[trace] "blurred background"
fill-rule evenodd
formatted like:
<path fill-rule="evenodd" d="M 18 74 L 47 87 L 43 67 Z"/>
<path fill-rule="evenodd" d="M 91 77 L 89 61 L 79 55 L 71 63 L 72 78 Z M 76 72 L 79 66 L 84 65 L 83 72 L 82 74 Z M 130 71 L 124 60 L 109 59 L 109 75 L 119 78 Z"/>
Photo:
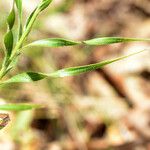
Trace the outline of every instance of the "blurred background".
<path fill-rule="evenodd" d="M 83 74 L 78 76 L 53 79 L 48 78 L 38 82 L 23 84 L 12 84 L 0 89 L 0 103 L 35 103 L 44 105 L 45 108 L 31 111 L 15 112 L 1 112 L 10 114 L 11 121 L 0 133 L 0 150 L 150 150 L 150 52 L 145 52 L 107 66 L 102 69 Z M 76 40 L 82 40 L 106 36 L 120 36 L 146 38 L 150 37 L 150 0 L 58 0 L 54 0 L 50 6 L 40 15 L 36 21 L 27 41 L 28 42 L 44 38 L 59 37 Z M 137 42 L 135 43 L 115 44 L 107 46 L 82 46 L 55 48 L 32 48 L 24 50 L 15 69 L 9 73 L 8 77 L 24 71 L 36 71 L 48 73 L 62 68 L 99 62 L 99 61 L 125 55 L 140 50 L 142 50 L 149 47 L 148 43 Z M 10 0 L 0 1 L 0 59 L 2 62 L 3 56 L 3 37 L 6 30 L 6 20 L 11 4 Z M 27 17 L 38 4 L 39 0 L 23 0 L 24 17 L 23 18 L 25 23 Z M 17 31 L 17 25 L 13 32 Z"/>

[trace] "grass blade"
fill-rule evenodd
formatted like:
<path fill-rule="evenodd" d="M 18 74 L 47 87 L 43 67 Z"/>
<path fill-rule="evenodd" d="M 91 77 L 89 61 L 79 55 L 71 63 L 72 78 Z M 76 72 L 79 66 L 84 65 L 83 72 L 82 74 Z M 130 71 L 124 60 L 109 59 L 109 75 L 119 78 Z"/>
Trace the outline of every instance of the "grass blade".
<path fill-rule="evenodd" d="M 0 105 L 0 110 L 9 111 L 22 111 L 34 109 L 42 107 L 41 105 L 33 104 L 26 104 L 22 103 L 20 104 L 4 104 Z"/>
<path fill-rule="evenodd" d="M 51 0 L 43 0 L 40 5 L 36 7 L 30 15 L 28 19 L 27 20 L 27 24 L 26 22 L 25 29 L 29 26 L 27 25 L 31 26 L 29 27 L 31 28 L 39 13 L 49 6 L 49 4 L 53 1 Z M 32 25 L 28 25 L 30 24 Z"/>
<path fill-rule="evenodd" d="M 150 41 L 150 39 L 140 38 L 131 38 L 117 37 L 104 37 L 100 38 L 97 38 L 89 40 L 83 41 L 84 44 L 91 45 L 104 45 L 117 43 L 128 42 L 134 42 L 138 41 L 136 42 L 141 41 Z"/>
<path fill-rule="evenodd" d="M 32 12 L 28 18 L 26 23 L 25 28 L 26 29 L 32 18 L 35 13 L 35 12 L 37 9 L 36 7 Z M 33 19 L 35 20 L 37 18 Z M 33 22 L 34 22 L 34 21 L 33 21 Z"/>
<path fill-rule="evenodd" d="M 72 40 L 67 40 L 59 38 L 47 38 L 49 39 L 44 39 L 36 41 L 33 42 L 25 46 L 26 47 L 34 46 L 49 47 L 56 47 L 67 46 L 71 46 L 80 44 L 80 42 L 70 41 Z"/>
<path fill-rule="evenodd" d="M 8 32 L 5 34 L 4 39 L 4 43 L 6 50 L 5 52 L 7 56 L 6 57 L 10 56 L 12 51 L 13 45 L 13 36 L 12 29 L 14 25 L 15 19 L 15 14 L 14 5 L 14 1 L 13 3 L 12 10 L 10 12 L 7 18 Z"/>
<path fill-rule="evenodd" d="M 52 1 L 53 0 L 43 0 L 40 6 L 39 7 L 40 11 L 42 11 L 47 8 Z"/>
<path fill-rule="evenodd" d="M 139 53 L 144 52 L 142 51 L 138 51 L 140 52 L 133 53 L 129 55 L 120 57 L 110 60 L 106 60 L 98 63 L 86 65 L 85 66 L 73 67 L 60 70 L 57 71 L 49 75 L 52 77 L 62 77 L 69 76 L 73 76 L 83 73 L 91 71 L 102 68 L 107 65 L 120 60 L 124 59 Z"/>
<path fill-rule="evenodd" d="M 10 56 L 13 48 L 13 34 L 11 30 L 7 32 L 4 38 L 4 44 L 7 51 L 6 52 L 7 56 Z"/>
<path fill-rule="evenodd" d="M 7 18 L 7 22 L 9 30 L 11 30 L 14 25 L 15 20 L 15 16 L 14 3 L 11 11 L 8 17 Z"/>
<path fill-rule="evenodd" d="M 38 40 L 31 43 L 23 47 L 24 48 L 33 46 L 48 47 L 54 47 L 67 46 L 71 46 L 84 44 L 89 45 L 105 45 L 117 43 L 130 42 L 146 41 L 150 41 L 150 39 L 142 38 L 129 38 L 125 37 L 127 38 L 119 37 L 103 37 L 101 38 L 97 38 L 93 39 L 80 42 L 73 41 L 60 38 L 51 38 Z"/>
<path fill-rule="evenodd" d="M 15 2 L 17 7 L 18 13 L 19 27 L 18 40 L 19 40 L 22 34 L 22 0 L 15 0 Z"/>
<path fill-rule="evenodd" d="M 135 53 L 129 54 L 131 55 L 124 56 L 110 60 L 103 61 L 98 63 L 82 66 L 68 68 L 59 70 L 55 72 L 48 74 L 32 72 L 27 72 L 19 74 L 1 83 L 0 84 L 1 85 L 3 85 L 11 83 L 24 82 L 28 82 L 37 81 L 43 79 L 47 77 L 51 77 L 55 78 L 58 77 L 73 76 L 78 75 L 82 73 L 88 72 L 94 70 L 99 69 L 107 65 L 120 60 L 124 59 L 128 57 L 142 52 L 146 50 L 143 50 Z"/>

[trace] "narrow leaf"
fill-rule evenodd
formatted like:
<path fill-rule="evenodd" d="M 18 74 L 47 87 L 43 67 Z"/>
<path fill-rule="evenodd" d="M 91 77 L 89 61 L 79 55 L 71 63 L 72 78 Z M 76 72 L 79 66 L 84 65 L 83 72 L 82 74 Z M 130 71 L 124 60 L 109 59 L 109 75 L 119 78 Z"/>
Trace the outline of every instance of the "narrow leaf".
<path fill-rule="evenodd" d="M 4 39 L 4 43 L 6 50 L 6 56 L 5 57 L 11 56 L 10 55 L 12 51 L 13 45 L 13 36 L 12 29 L 14 25 L 15 19 L 15 14 L 14 5 L 14 1 L 13 3 L 12 10 L 11 11 L 7 18 L 8 32 L 5 34 Z"/>
<path fill-rule="evenodd" d="M 47 38 L 49 39 L 44 39 L 36 41 L 35 41 L 31 43 L 24 47 L 36 46 L 47 47 L 57 47 L 66 46 L 70 46 L 80 44 L 80 42 L 70 41 L 72 40 L 67 40 L 59 38 Z"/>
<path fill-rule="evenodd" d="M 141 51 L 125 56 L 120 57 L 115 59 L 103 61 L 98 63 L 82 66 L 68 68 L 59 70 L 55 72 L 48 74 L 41 73 L 29 72 L 22 73 L 12 77 L 12 78 L 9 79 L 1 83 L 0 85 L 11 83 L 24 82 L 28 82 L 37 81 L 43 79 L 47 77 L 54 77 L 52 78 L 58 77 L 73 76 L 78 75 L 82 73 L 88 72 L 94 70 L 99 69 L 107 65 L 120 60 L 124 59 L 128 57 L 139 53 L 145 51 L 144 49 L 143 51 Z"/>
<path fill-rule="evenodd" d="M 12 51 L 13 45 L 13 34 L 11 30 L 7 33 L 6 34 L 4 38 L 4 44 L 7 51 L 7 55 L 10 56 Z"/>
<path fill-rule="evenodd" d="M 46 75 L 41 73 L 29 72 L 26 72 L 19 74 L 15 76 L 14 76 L 5 82 L 6 83 L 11 83 L 24 82 L 28 82 L 37 81 L 42 79 L 48 76 Z"/>
<path fill-rule="evenodd" d="M 53 1 L 51 0 L 43 0 L 40 6 L 39 7 L 40 11 L 42 11 L 49 6 L 49 4 Z"/>
<path fill-rule="evenodd" d="M 36 7 L 30 15 L 29 18 L 28 18 L 25 26 L 25 30 L 29 24 L 30 22 L 32 24 L 30 28 L 31 28 L 35 20 L 40 12 L 49 6 L 49 4 L 53 1 L 51 0 L 44 0 L 39 4 L 40 5 Z"/>
<path fill-rule="evenodd" d="M 150 39 L 134 38 L 130 38 L 114 37 L 105 37 L 101 38 L 98 38 L 85 41 L 81 42 L 78 42 L 64 39 L 60 38 L 52 38 L 44 39 L 36 41 L 33 42 L 25 46 L 24 45 L 24 49 L 26 47 L 34 46 L 49 47 L 55 47 L 68 46 L 79 45 L 85 43 L 83 44 L 90 45 L 104 45 L 116 43 L 127 42 L 144 41 L 150 41 Z"/>
<path fill-rule="evenodd" d="M 88 45 L 104 45 L 116 43 L 127 42 L 142 41 L 150 41 L 150 39 L 138 38 L 130 38 L 116 37 L 104 37 L 100 38 L 97 38 L 89 40 L 84 41 L 82 42 Z"/>
<path fill-rule="evenodd" d="M 10 30 L 11 30 L 14 24 L 15 20 L 15 16 L 14 5 L 8 17 L 7 18 L 7 22 L 9 29 Z"/>
<path fill-rule="evenodd" d="M 18 39 L 19 40 L 22 34 L 22 0 L 15 0 L 15 1 L 18 11 L 19 24 L 19 28 Z"/>
<path fill-rule="evenodd" d="M 28 18 L 26 23 L 25 28 L 26 29 L 32 18 L 34 14 L 37 9 L 38 8 L 35 8 Z"/>
<path fill-rule="evenodd" d="M 124 56 L 110 60 L 106 60 L 98 63 L 92 64 L 87 65 L 83 66 L 68 68 L 56 71 L 56 72 L 50 74 L 51 77 L 62 77 L 69 76 L 73 76 L 83 73 L 98 69 L 102 68 L 107 65 L 112 63 L 126 58 L 133 55 L 137 54 L 141 52 L 142 52 L 144 51 L 140 51 L 126 56 Z"/>
<path fill-rule="evenodd" d="M 0 105 L 0 110 L 11 111 L 22 111 L 27 110 L 34 109 L 42 107 L 41 105 L 33 104 L 27 104 L 21 103 L 23 104 L 4 104 Z"/>

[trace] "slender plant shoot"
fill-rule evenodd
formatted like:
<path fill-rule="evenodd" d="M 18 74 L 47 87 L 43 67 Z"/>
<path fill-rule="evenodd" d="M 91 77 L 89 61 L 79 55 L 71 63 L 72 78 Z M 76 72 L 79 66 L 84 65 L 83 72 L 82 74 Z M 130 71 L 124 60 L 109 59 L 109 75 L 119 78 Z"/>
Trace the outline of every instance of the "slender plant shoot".
<path fill-rule="evenodd" d="M 6 20 L 7 24 L 7 30 L 3 40 L 4 42 L 4 58 L 3 58 L 1 67 L 0 72 L 0 87 L 1 87 L 7 84 L 14 83 L 29 82 L 38 81 L 48 77 L 51 78 L 71 76 L 80 75 L 78 74 L 84 73 L 98 69 L 102 68 L 105 66 L 110 64 L 121 60 L 144 51 L 144 50 L 131 54 L 127 56 L 123 56 L 118 58 L 110 59 L 112 60 L 107 60 L 93 64 L 88 64 L 88 65 L 66 68 L 53 72 L 46 74 L 47 73 L 35 72 L 24 72 L 13 76 L 9 78 L 2 78 L 4 77 L 17 65 L 19 56 L 21 55 L 24 50 L 29 47 L 49 47 L 53 48 L 57 47 L 68 46 L 85 45 L 92 46 L 98 46 L 112 44 L 116 43 L 135 42 L 142 42 L 140 41 L 150 42 L 150 39 L 140 38 L 115 37 L 104 37 L 96 38 L 88 40 L 80 41 L 76 41 L 60 38 L 50 38 L 37 40 L 30 43 L 24 44 L 33 27 L 34 23 L 41 12 L 42 12 L 51 4 L 52 0 L 41 0 L 39 3 L 26 20 L 26 23 L 24 23 L 22 18 L 23 16 L 23 7 L 22 9 L 23 4 L 22 0 L 13 0 L 12 2 L 12 6 L 10 10 L 9 14 Z M 41 107 L 41 105 L 31 104 L 3 104 L 5 105 L 0 105 L 0 110 L 7 110 L 16 111 L 27 110 Z M 7 123 L 9 119 L 10 118 L 6 115 L 1 115 L 0 113 L 0 128 L 4 127 Z M 17 17 L 18 18 L 17 29 L 17 40 L 14 40 L 14 35 L 13 30 L 16 18 Z"/>

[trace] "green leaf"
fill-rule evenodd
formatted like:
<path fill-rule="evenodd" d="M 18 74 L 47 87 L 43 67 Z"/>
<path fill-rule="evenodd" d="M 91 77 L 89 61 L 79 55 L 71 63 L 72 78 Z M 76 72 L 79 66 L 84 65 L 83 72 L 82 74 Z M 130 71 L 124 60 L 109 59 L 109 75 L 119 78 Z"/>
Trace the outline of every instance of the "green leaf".
<path fill-rule="evenodd" d="M 11 111 L 21 111 L 33 109 L 39 108 L 43 107 L 41 105 L 33 104 L 26 104 L 23 103 L 19 104 L 1 104 L 0 106 L 0 110 Z"/>
<path fill-rule="evenodd" d="M 24 47 L 36 46 L 47 47 L 54 47 L 69 46 L 76 45 L 80 44 L 80 42 L 70 41 L 72 40 L 67 40 L 59 38 L 47 38 L 49 39 L 44 39 L 36 41 L 35 41 L 31 43 Z"/>
<path fill-rule="evenodd" d="M 8 32 L 5 34 L 4 39 L 4 44 L 7 51 L 6 52 L 7 56 L 6 54 L 6 57 L 10 56 L 12 51 L 13 45 L 13 36 L 12 29 L 14 25 L 15 19 L 15 15 L 14 4 L 13 2 L 13 6 L 11 11 L 8 17 L 7 18 Z"/>
<path fill-rule="evenodd" d="M 37 9 L 38 8 L 35 8 L 28 18 L 26 23 L 25 28 L 26 29 L 32 18 L 34 14 Z"/>
<path fill-rule="evenodd" d="M 81 42 L 78 42 L 64 39 L 60 38 L 52 38 L 44 39 L 36 41 L 33 42 L 25 46 L 24 45 L 24 49 L 26 47 L 34 46 L 49 47 L 55 47 L 68 46 L 79 45 L 85 43 L 83 44 L 90 45 L 104 45 L 116 43 L 127 42 L 144 41 L 150 41 L 150 39 L 134 38 L 130 38 L 114 37 L 105 37 L 101 38 L 98 38 L 85 41 Z"/>
<path fill-rule="evenodd" d="M 19 40 L 22 34 L 22 0 L 15 0 L 15 1 L 18 11 L 19 24 L 19 28 L 18 39 Z"/>
<path fill-rule="evenodd" d="M 43 79 L 47 77 L 51 77 L 55 78 L 58 77 L 73 76 L 78 75 L 82 73 L 88 72 L 94 70 L 99 69 L 107 65 L 120 60 L 124 59 L 128 57 L 139 53 L 144 51 L 146 50 L 143 50 L 126 56 L 124 56 L 110 60 L 103 61 L 98 63 L 82 66 L 68 68 L 59 70 L 55 72 L 48 74 L 32 72 L 27 72 L 19 74 L 1 83 L 0 84 L 1 85 L 7 84 L 10 83 L 24 82 L 28 82 L 37 81 Z"/>
<path fill-rule="evenodd" d="M 56 71 L 56 72 L 50 74 L 51 77 L 62 77 L 69 76 L 73 76 L 83 73 L 98 69 L 99 69 L 107 65 L 112 63 L 126 58 L 133 55 L 137 54 L 141 52 L 142 52 L 144 51 L 140 51 L 126 56 L 124 56 L 110 60 L 106 60 L 98 63 L 92 64 L 87 65 L 83 66 L 68 68 Z"/>
<path fill-rule="evenodd" d="M 39 7 L 40 11 L 42 11 L 47 8 L 52 1 L 53 0 L 43 0 L 40 6 Z"/>
<path fill-rule="evenodd" d="M 13 45 L 13 34 L 11 30 L 7 33 L 6 34 L 4 38 L 4 44 L 7 51 L 7 56 L 10 56 L 12 51 Z"/>
<path fill-rule="evenodd" d="M 104 45 L 116 43 L 127 42 L 142 41 L 150 41 L 150 39 L 138 38 L 130 38 L 116 37 L 104 37 L 100 38 L 97 38 L 89 40 L 84 41 L 82 42 L 88 45 Z"/>
<path fill-rule="evenodd" d="M 26 29 L 29 24 L 29 23 L 33 24 L 39 13 L 46 8 L 47 8 L 52 1 L 53 0 L 44 0 L 39 4 L 40 5 L 36 7 L 33 11 L 28 18 L 26 23 L 25 28 Z M 32 25 L 31 26 L 32 28 Z"/>
<path fill-rule="evenodd" d="M 20 74 L 19 74 L 15 76 L 14 76 L 5 82 L 6 83 L 11 83 L 24 82 L 28 82 L 37 81 L 42 79 L 46 77 L 46 75 L 41 73 L 29 72 L 25 72 Z"/>
<path fill-rule="evenodd" d="M 11 30 L 14 24 L 15 20 L 15 14 L 14 5 L 8 17 L 7 18 L 7 22 L 9 29 L 10 30 Z"/>

